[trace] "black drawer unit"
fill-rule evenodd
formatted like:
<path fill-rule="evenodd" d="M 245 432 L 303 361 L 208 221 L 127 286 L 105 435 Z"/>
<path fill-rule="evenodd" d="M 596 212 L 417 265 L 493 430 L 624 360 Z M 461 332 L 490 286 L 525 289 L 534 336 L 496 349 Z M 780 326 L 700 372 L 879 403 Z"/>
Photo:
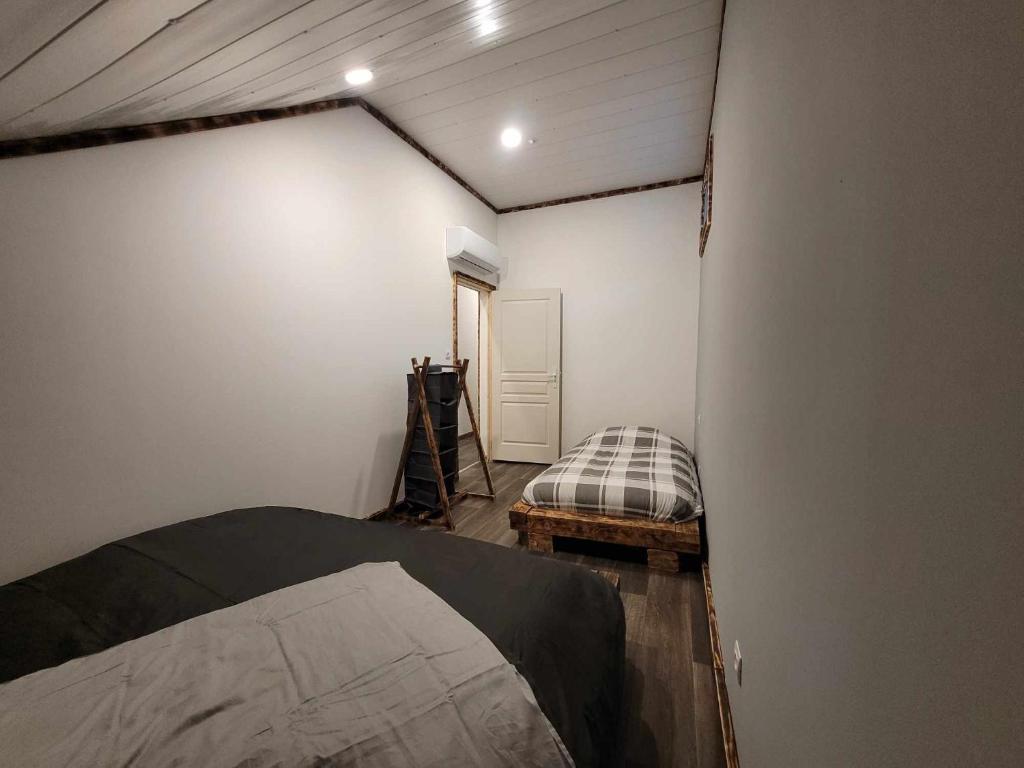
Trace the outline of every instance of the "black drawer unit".
<path fill-rule="evenodd" d="M 446 372 L 432 366 L 427 372 L 424 386 L 426 405 L 438 450 L 445 487 L 449 496 L 454 494 L 459 462 L 458 451 L 458 398 L 459 378 L 456 372 Z M 422 413 L 418 417 L 412 444 L 405 467 L 405 498 L 408 503 L 435 511 L 440 508 L 440 499 Z M 415 375 L 407 374 L 408 408 L 413 409 L 420 399 Z"/>
<path fill-rule="evenodd" d="M 438 447 L 438 451 L 442 454 L 447 451 L 458 448 L 458 427 L 456 423 L 455 425 L 440 428 L 435 425 L 434 432 L 435 440 Z M 412 446 L 412 450 L 425 452 L 429 450 L 429 447 L 426 436 L 426 431 L 421 420 L 415 431 Z"/>
<path fill-rule="evenodd" d="M 427 405 L 432 425 L 435 430 L 450 427 L 457 427 L 458 421 L 457 401 L 445 402 L 436 402 L 427 400 Z M 422 427 L 424 422 L 421 413 L 417 421 L 418 427 Z M 409 408 L 411 409 L 415 406 L 415 402 L 409 402 Z"/>
<path fill-rule="evenodd" d="M 419 479 L 406 475 L 405 482 L 405 498 L 408 503 L 417 506 L 426 508 L 433 511 L 440 509 L 441 505 L 436 479 L 431 472 L 429 479 Z M 446 491 L 450 498 L 455 493 L 455 475 L 453 474 L 445 477 L 445 483 Z"/>
<path fill-rule="evenodd" d="M 458 374 L 454 372 L 441 372 L 438 366 L 438 370 L 432 370 L 427 373 L 424 389 L 428 401 L 439 402 L 452 402 L 456 400 L 458 393 Z M 413 374 L 407 374 L 408 396 L 410 403 L 418 397 L 418 388 Z M 436 368 L 431 365 L 431 369 Z"/>
<path fill-rule="evenodd" d="M 458 422 L 458 374 L 451 372 L 438 372 L 429 372 L 426 377 L 425 391 L 428 409 L 432 424 L 435 429 L 457 426 Z M 407 374 L 408 403 L 410 410 L 418 400 L 418 389 L 414 374 Z M 423 420 L 421 415 L 417 425 L 422 426 Z"/>
<path fill-rule="evenodd" d="M 434 478 L 430 451 L 426 449 L 421 451 L 413 449 L 410 453 L 406 468 L 406 476 L 411 474 L 415 477 L 427 477 Z M 458 469 L 458 449 L 454 448 L 446 451 L 440 451 L 439 456 L 443 475 L 456 474 Z"/>
<path fill-rule="evenodd" d="M 411 451 L 405 468 L 405 498 L 409 503 L 432 510 L 440 509 L 440 498 L 435 475 L 429 451 Z M 446 491 L 449 496 L 454 495 L 458 462 L 458 448 L 442 452 L 440 456 Z"/>

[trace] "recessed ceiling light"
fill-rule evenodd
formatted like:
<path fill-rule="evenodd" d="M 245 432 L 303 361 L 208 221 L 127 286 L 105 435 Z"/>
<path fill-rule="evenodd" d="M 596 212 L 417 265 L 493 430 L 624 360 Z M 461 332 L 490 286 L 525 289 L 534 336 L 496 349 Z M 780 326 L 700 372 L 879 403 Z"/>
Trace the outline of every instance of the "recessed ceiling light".
<path fill-rule="evenodd" d="M 480 35 L 483 36 L 492 34 L 498 30 L 499 26 L 496 20 L 489 18 L 485 18 L 480 22 L 479 31 Z"/>
<path fill-rule="evenodd" d="M 514 148 L 519 146 L 522 141 L 522 134 L 518 129 L 510 127 L 503 130 L 500 138 L 503 145 L 508 148 Z"/>
<path fill-rule="evenodd" d="M 358 86 L 370 82 L 373 78 L 373 73 L 369 70 L 364 68 L 360 68 L 349 71 L 345 75 L 345 79 L 349 84 Z"/>

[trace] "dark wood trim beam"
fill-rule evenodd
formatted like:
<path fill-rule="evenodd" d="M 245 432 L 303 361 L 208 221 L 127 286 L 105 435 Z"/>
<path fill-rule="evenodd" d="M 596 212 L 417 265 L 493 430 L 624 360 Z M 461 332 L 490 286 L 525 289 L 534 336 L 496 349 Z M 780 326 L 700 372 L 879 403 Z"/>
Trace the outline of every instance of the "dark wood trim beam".
<path fill-rule="evenodd" d="M 716 54 L 716 60 L 715 75 L 712 92 L 711 108 L 708 120 L 708 125 L 707 134 L 710 138 L 713 126 L 714 112 L 716 102 L 718 81 L 721 59 L 722 42 L 724 35 L 724 26 L 727 0 L 723 0 L 722 4 L 719 28 L 719 37 Z M 708 167 L 709 154 L 708 145 L 706 143 L 705 169 Z"/>
<path fill-rule="evenodd" d="M 59 135 L 0 141 L 0 159 L 35 155 L 171 136 L 318 113 L 354 106 L 361 107 L 385 127 L 412 147 L 429 161 L 494 212 L 499 212 L 496 207 L 442 161 L 430 152 L 388 117 L 360 96 L 317 101 L 294 106 L 254 110 L 243 112 L 138 125 L 98 129 Z"/>
<path fill-rule="evenodd" d="M 60 135 L 0 141 L 0 159 L 28 156 L 115 144 L 192 133 L 324 112 L 358 105 L 360 100 L 353 98 L 342 98 L 325 100 L 293 106 L 254 110 L 243 112 L 138 125 L 98 129 Z"/>
<path fill-rule="evenodd" d="M 362 98 L 356 99 L 360 106 L 383 125 L 412 147 L 434 165 L 489 208 L 493 213 L 501 213 L 494 205 L 442 161 L 423 146 L 382 112 Z"/>
<path fill-rule="evenodd" d="M 361 97 L 346 97 L 318 101 L 298 105 L 138 125 L 97 129 L 59 135 L 0 141 L 0 159 L 20 157 L 66 151 L 192 133 L 312 114 L 356 106 L 364 110 L 496 214 L 504 214 L 658 189 L 701 181 L 703 176 L 694 176 L 522 205 L 499 209 L 435 155 L 428 150 L 386 115 Z"/>
<path fill-rule="evenodd" d="M 688 177 L 672 179 L 653 183 L 604 191 L 600 192 L 509 207 L 496 210 L 499 215 L 524 211 L 553 206 L 599 199 L 620 195 L 642 192 L 692 183 L 701 182 L 704 176 L 692 176 Z"/>
<path fill-rule="evenodd" d="M 709 566 L 704 562 L 702 569 L 713 662 L 713 668 L 724 748 L 726 768 L 740 768 L 739 760 L 731 711 L 726 684 L 724 659 L 722 655 L 718 625 L 713 599 Z"/>

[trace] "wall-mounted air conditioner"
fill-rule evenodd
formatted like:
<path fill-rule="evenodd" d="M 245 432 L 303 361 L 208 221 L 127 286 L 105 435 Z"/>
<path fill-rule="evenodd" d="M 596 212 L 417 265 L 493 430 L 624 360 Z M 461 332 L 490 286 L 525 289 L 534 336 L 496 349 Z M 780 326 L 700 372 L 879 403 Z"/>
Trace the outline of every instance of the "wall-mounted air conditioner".
<path fill-rule="evenodd" d="M 466 273 L 472 276 L 478 277 L 496 285 L 501 274 L 505 271 L 507 260 L 499 255 L 497 246 L 464 226 L 450 226 L 445 229 L 445 242 L 446 256 L 452 270 Z"/>

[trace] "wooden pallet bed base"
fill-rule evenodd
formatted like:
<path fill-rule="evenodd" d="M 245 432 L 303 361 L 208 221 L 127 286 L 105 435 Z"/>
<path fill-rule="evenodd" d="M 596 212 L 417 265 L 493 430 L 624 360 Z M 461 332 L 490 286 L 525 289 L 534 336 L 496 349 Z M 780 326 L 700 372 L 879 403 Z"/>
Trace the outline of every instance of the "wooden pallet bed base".
<path fill-rule="evenodd" d="M 520 500 L 509 511 L 510 528 L 519 532 L 520 541 L 526 543 L 530 550 L 553 552 L 553 537 L 562 537 L 641 547 L 647 550 L 648 566 L 654 569 L 672 571 L 679 570 L 679 554 L 702 554 L 698 520 L 679 523 L 668 523 L 615 517 L 556 509 L 544 509 L 532 506 Z"/>

